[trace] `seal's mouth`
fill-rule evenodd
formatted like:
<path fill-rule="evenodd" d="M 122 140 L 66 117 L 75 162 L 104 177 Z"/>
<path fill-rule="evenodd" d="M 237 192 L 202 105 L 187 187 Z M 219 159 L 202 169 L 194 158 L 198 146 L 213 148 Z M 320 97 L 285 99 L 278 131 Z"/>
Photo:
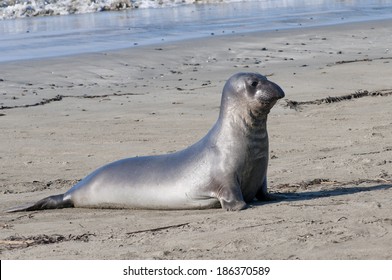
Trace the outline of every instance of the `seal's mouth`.
<path fill-rule="evenodd" d="M 261 105 L 267 106 L 271 106 L 271 107 L 275 105 L 279 98 L 273 98 L 267 99 L 263 98 L 259 98 L 258 101 Z"/>
<path fill-rule="evenodd" d="M 258 101 L 258 105 L 251 110 L 250 114 L 253 119 L 258 119 L 261 117 L 259 116 L 264 116 L 270 113 L 270 111 L 276 103 L 278 99 L 271 99 L 267 100 L 259 98 Z"/>

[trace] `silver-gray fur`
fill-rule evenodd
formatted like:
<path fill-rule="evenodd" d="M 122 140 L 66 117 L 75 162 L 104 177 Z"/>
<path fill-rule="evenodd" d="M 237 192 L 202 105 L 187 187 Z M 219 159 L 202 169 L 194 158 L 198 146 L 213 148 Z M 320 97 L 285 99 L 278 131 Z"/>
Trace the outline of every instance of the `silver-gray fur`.
<path fill-rule="evenodd" d="M 223 90 L 219 118 L 207 135 L 199 141 L 186 149 L 174 153 L 156 156 L 148 156 L 123 159 L 103 166 L 86 177 L 64 194 L 47 197 L 33 204 L 12 208 L 8 212 L 63 208 L 68 207 L 113 208 L 154 209 L 200 209 L 220 206 L 227 210 L 240 210 L 246 208 L 247 204 L 256 198 L 262 200 L 268 197 L 266 176 L 269 156 L 267 125 L 267 116 L 277 100 L 284 97 L 284 93 L 280 87 L 263 76 L 255 73 L 239 73 L 232 76 L 226 83 Z"/>

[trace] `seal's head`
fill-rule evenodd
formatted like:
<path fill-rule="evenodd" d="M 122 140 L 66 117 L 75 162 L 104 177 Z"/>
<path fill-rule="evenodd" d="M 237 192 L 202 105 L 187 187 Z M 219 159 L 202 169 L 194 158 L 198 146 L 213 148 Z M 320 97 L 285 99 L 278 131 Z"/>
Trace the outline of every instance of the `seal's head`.
<path fill-rule="evenodd" d="M 264 76 L 257 73 L 237 73 L 230 78 L 226 83 L 223 90 L 221 106 L 221 113 L 238 114 L 244 116 L 246 115 L 253 120 L 258 119 L 265 119 L 272 107 L 276 104 L 277 100 L 283 98 L 285 95 L 282 89 L 276 84 L 270 81 Z"/>

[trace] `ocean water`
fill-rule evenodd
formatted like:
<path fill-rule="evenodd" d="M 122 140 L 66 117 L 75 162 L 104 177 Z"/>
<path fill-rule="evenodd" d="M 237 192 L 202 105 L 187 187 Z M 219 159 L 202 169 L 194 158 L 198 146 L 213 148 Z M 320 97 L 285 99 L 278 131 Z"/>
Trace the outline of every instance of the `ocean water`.
<path fill-rule="evenodd" d="M 78 0 L 49 0 L 43 1 L 9 0 L 0 2 L 0 62 L 61 56 L 91 52 L 106 51 L 173 41 L 211 36 L 222 36 L 227 34 L 280 29 L 297 28 L 392 18 L 392 0 L 248 0 L 105 0 L 86 1 Z"/>

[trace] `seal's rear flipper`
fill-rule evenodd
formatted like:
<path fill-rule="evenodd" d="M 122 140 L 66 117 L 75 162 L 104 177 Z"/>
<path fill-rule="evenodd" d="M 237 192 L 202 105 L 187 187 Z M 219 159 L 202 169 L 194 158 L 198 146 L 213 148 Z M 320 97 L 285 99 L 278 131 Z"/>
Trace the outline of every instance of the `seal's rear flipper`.
<path fill-rule="evenodd" d="M 5 211 L 9 213 L 11 212 L 30 211 L 49 209 L 69 208 L 74 207 L 74 206 L 73 202 L 69 199 L 64 199 L 64 194 L 59 194 L 61 195 L 55 195 L 47 197 L 35 203 L 33 203 L 21 206 L 14 207 L 7 210 Z"/>

